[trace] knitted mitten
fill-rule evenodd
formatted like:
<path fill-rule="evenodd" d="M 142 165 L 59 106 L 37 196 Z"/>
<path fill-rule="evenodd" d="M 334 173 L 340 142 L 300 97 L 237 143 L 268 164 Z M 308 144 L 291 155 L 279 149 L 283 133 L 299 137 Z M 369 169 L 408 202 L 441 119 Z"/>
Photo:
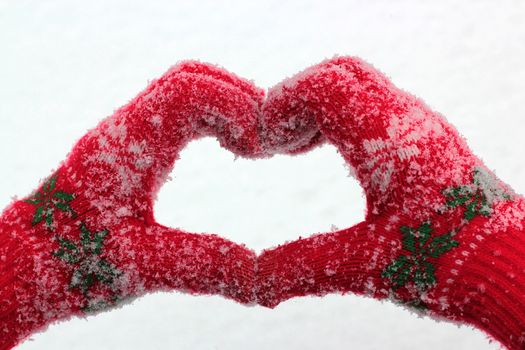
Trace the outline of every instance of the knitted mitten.
<path fill-rule="evenodd" d="M 41 330 L 53 321 L 99 311 L 151 291 L 174 289 L 192 293 L 218 294 L 243 303 L 254 302 L 253 287 L 255 264 L 255 252 L 215 235 L 189 233 L 163 226 L 155 222 L 153 211 L 154 197 L 168 176 L 181 149 L 191 140 L 202 136 L 215 135 L 223 146 L 242 156 L 257 157 L 260 153 L 257 131 L 257 116 L 265 93 L 251 84 L 213 66 L 192 62 L 184 62 L 174 67 L 130 102 L 85 135 L 55 172 L 45 180 L 33 194 L 8 206 L 0 218 L 0 349 L 9 349 L 37 330 Z"/>
<path fill-rule="evenodd" d="M 301 239 L 263 252 L 258 261 L 258 299 L 261 304 L 272 307 L 289 298 L 310 294 L 321 295 L 332 292 L 351 292 L 378 298 L 388 298 L 426 315 L 470 324 L 478 327 L 511 349 L 525 349 L 525 200 L 499 180 L 470 150 L 465 141 L 443 116 L 430 110 L 422 101 L 396 88 L 381 73 L 357 58 L 341 57 L 323 62 L 304 71 L 270 90 L 263 109 L 262 133 L 266 147 L 274 153 L 296 153 L 305 151 L 327 140 L 336 146 L 359 180 L 366 194 L 367 206 L 366 220 L 351 228 Z"/>

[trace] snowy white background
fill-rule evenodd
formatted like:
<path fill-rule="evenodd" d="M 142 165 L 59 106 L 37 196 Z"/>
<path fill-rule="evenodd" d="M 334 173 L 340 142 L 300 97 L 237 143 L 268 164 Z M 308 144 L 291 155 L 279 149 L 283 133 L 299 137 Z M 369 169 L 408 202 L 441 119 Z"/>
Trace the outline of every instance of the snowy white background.
<path fill-rule="evenodd" d="M 1 158 L 0 207 L 5 207 L 13 196 L 26 196 L 62 159 L 84 132 L 131 98 L 178 60 L 190 58 L 216 63 L 267 88 L 307 66 L 338 53 L 361 56 L 387 74 L 399 86 L 422 97 L 433 108 L 441 112 L 460 130 L 476 153 L 519 193 L 525 193 L 525 106 L 525 1 L 282 1 L 138 1 L 0 0 L 0 154 Z M 117 311 L 57 324 L 23 344 L 19 349 L 364 349 L 498 349 L 498 345 L 488 343 L 481 331 L 420 318 L 394 305 L 348 295 L 295 299 L 282 304 L 275 310 L 245 307 L 218 297 L 195 297 L 177 293 L 149 295 Z M 164 185 L 155 209 L 159 222 L 191 231 L 217 233 L 258 251 L 299 236 L 352 225 L 363 219 L 364 199 L 356 180 L 350 178 L 342 160 L 333 147 L 325 146 L 301 157 L 280 157 L 256 162 L 235 158 L 210 138 L 191 143 L 172 172 L 173 181 Z"/>

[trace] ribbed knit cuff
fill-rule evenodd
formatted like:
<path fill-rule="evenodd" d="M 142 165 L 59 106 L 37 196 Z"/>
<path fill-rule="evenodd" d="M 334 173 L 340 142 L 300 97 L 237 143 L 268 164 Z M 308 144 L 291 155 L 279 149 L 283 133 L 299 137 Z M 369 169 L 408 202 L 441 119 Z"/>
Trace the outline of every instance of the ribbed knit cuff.
<path fill-rule="evenodd" d="M 473 257 L 466 263 L 463 277 L 457 289 L 462 290 L 465 305 L 464 313 L 459 315 L 459 319 L 469 323 L 484 331 L 510 349 L 525 349 L 525 232 L 509 228 L 506 232 L 490 234 L 480 246 Z"/>
<path fill-rule="evenodd" d="M 21 335 L 17 326 L 17 311 L 19 307 L 15 292 L 16 278 L 16 273 L 19 262 L 19 258 L 23 252 L 20 246 L 7 228 L 1 226 L 0 221 L 0 350 L 11 349 L 19 342 Z"/>

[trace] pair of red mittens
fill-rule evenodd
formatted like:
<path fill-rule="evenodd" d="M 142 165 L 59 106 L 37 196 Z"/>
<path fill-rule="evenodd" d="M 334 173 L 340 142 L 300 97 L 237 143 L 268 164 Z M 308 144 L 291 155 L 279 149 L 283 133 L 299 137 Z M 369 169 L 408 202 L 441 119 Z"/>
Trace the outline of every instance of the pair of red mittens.
<path fill-rule="evenodd" d="M 308 69 L 270 90 L 265 101 L 264 92 L 246 81 L 213 66 L 192 62 L 178 64 L 123 108 L 102 122 L 79 141 L 64 163 L 31 196 L 10 205 L 0 219 L 0 349 L 8 348 L 55 320 L 102 310 L 150 291 L 175 289 L 194 293 L 219 294 L 243 303 L 257 303 L 270 307 L 295 296 L 335 292 L 364 294 L 377 298 L 389 298 L 428 315 L 473 324 L 514 350 L 525 347 L 525 273 L 523 224 L 525 216 L 523 198 L 515 194 L 474 156 L 452 126 L 420 101 L 394 87 L 385 77 L 358 59 L 345 57 L 329 60 Z M 297 154 L 327 141 L 335 145 L 354 170 L 367 195 L 367 214 L 365 222 L 346 230 L 301 239 L 263 252 L 258 258 L 251 250 L 215 235 L 193 234 L 161 226 L 153 220 L 153 199 L 171 170 L 179 151 L 191 140 L 206 135 L 215 135 L 223 146 L 242 156 L 257 158 L 277 153 Z"/>

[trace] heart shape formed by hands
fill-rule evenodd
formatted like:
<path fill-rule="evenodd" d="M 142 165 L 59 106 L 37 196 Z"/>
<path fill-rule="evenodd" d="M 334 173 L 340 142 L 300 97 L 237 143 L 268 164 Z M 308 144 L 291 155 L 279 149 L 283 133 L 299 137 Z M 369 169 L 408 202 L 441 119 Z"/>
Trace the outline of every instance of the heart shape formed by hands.
<path fill-rule="evenodd" d="M 131 101 L 84 136 L 54 174 L 47 178 L 34 194 L 9 206 L 0 218 L 0 349 L 10 348 L 35 331 L 56 320 L 103 310 L 151 291 L 173 289 L 194 293 L 219 294 L 236 301 L 273 307 L 287 299 L 310 294 L 323 295 L 332 292 L 364 294 L 381 299 L 388 298 L 427 315 L 468 323 L 481 329 L 510 348 L 522 349 L 525 342 L 525 298 L 521 289 L 525 286 L 524 235 L 525 202 L 478 160 L 452 126 L 416 98 L 396 88 L 383 75 L 356 57 L 337 57 L 314 66 L 272 88 L 265 99 L 264 90 L 215 66 L 189 61 L 178 64 Z M 253 251 L 215 235 L 189 233 L 156 224 L 153 213 L 153 199 L 169 174 L 181 149 L 193 138 L 214 135 L 224 147 L 243 157 L 260 158 L 279 153 L 298 154 L 325 142 L 332 142 L 353 169 L 367 196 L 367 220 L 351 228 L 301 239 L 265 251 L 258 258 Z"/>

